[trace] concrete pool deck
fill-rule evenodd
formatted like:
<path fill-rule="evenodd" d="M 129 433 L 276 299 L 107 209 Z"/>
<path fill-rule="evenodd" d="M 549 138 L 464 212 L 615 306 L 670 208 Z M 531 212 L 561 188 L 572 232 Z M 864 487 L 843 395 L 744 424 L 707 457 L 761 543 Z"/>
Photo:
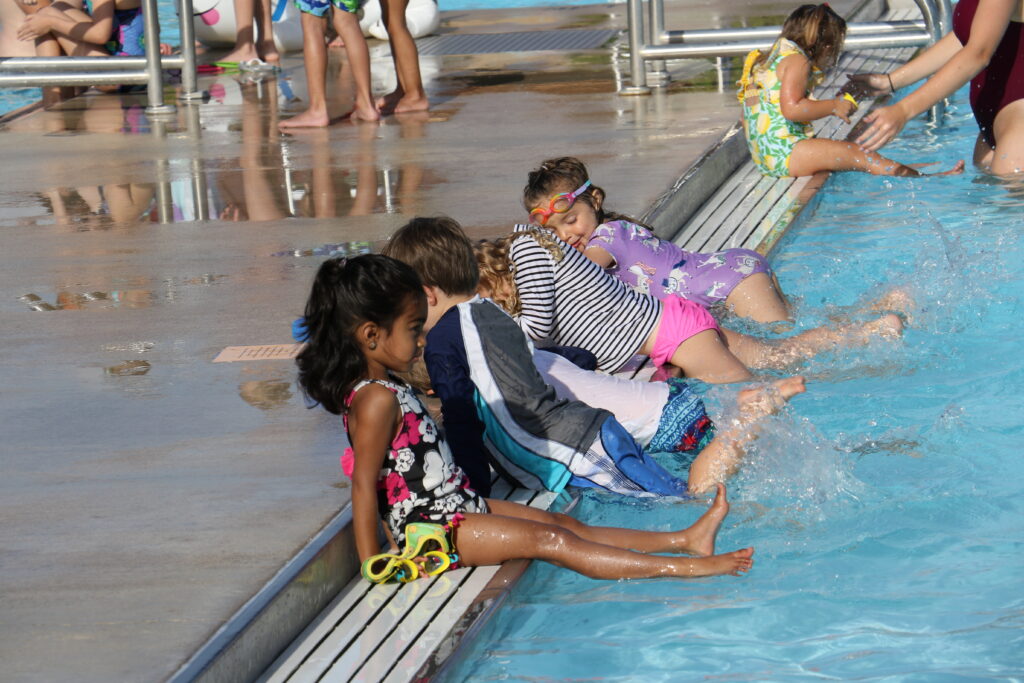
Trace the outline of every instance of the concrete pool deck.
<path fill-rule="evenodd" d="M 147 121 L 138 99 L 93 95 L 7 121 L 0 128 L 0 145 L 5 163 L 0 209 L 7 260 L 0 278 L 5 389 L 1 403 L 5 433 L 0 490 L 0 677 L 6 680 L 162 680 L 173 674 L 190 655 L 348 502 L 347 485 L 338 466 L 340 422 L 322 411 L 305 410 L 289 360 L 212 363 L 227 345 L 288 344 L 290 320 L 300 314 L 311 276 L 324 254 L 365 250 L 414 215 L 449 214 L 478 236 L 498 235 L 524 216 L 518 199 L 527 172 L 545 157 L 569 154 L 583 157 L 619 212 L 642 214 L 735 120 L 738 114 L 730 82 L 723 91 L 687 87 L 687 82 L 714 84 L 716 73 L 689 61 L 673 67 L 681 80 L 647 98 L 616 96 L 617 66 L 604 48 L 577 52 L 519 52 L 422 58 L 432 112 L 386 119 L 381 125 L 344 125 L 281 136 L 275 128 L 303 88 L 301 61 L 289 56 L 284 78 L 250 82 L 234 74 L 201 80 L 211 102 L 188 107 L 166 122 Z M 475 33 L 625 27 L 625 5 L 446 13 L 444 32 Z M 669 2 L 669 27 L 702 28 L 785 14 L 790 5 Z M 335 108 L 340 113 L 347 105 L 346 71 L 338 70 Z M 374 74 L 391 73 L 385 51 L 375 45 Z"/>

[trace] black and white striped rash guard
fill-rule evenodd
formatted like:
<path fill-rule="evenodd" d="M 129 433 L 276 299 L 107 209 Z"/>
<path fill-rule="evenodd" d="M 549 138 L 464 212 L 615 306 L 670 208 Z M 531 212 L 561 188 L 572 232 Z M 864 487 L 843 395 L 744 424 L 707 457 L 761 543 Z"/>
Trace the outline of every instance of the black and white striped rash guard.
<path fill-rule="evenodd" d="M 596 356 L 599 370 L 613 372 L 619 369 L 639 350 L 658 325 L 662 309 L 661 302 L 652 297 L 637 293 L 551 233 L 544 231 L 565 255 L 557 262 L 550 251 L 531 236 L 518 237 L 510 245 L 509 256 L 514 268 L 514 278 L 522 308 L 515 320 L 532 340 L 587 349 Z M 515 232 L 532 229 L 536 226 L 515 225 Z"/>

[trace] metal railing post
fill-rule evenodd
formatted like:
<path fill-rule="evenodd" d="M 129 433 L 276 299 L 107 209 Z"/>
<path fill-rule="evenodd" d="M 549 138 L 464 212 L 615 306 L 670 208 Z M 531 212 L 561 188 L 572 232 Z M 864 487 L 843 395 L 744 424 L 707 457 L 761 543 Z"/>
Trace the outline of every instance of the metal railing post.
<path fill-rule="evenodd" d="M 200 108 L 195 102 L 184 106 L 185 111 L 188 137 L 192 147 L 191 154 L 191 179 L 193 198 L 194 219 L 198 221 L 209 220 L 208 188 L 202 160 L 201 147 L 201 141 L 202 131 L 200 119 Z"/>
<path fill-rule="evenodd" d="M 628 29 L 630 52 L 631 85 L 620 90 L 619 95 L 646 95 L 651 93 L 646 80 L 646 67 L 641 52 L 644 46 L 643 41 L 644 26 L 642 0 L 628 0 Z"/>
<path fill-rule="evenodd" d="M 937 7 L 940 31 L 943 36 L 953 30 L 952 25 L 952 16 L 953 12 L 952 5 L 950 0 L 937 0 Z"/>
<path fill-rule="evenodd" d="M 186 101 L 203 99 L 203 93 L 198 89 L 197 80 L 194 24 L 193 15 L 193 0 L 181 0 L 178 6 L 182 57 L 184 57 L 184 65 L 182 69 L 182 87 L 178 99 Z"/>
<path fill-rule="evenodd" d="M 156 170 L 156 201 L 159 224 L 168 224 L 173 223 L 173 195 L 170 182 L 169 163 L 167 152 L 167 118 L 157 117 L 150 120 L 151 133 L 154 138 L 159 141 L 161 149 L 155 162 Z M 171 110 L 175 109 L 172 105 Z"/>
<path fill-rule="evenodd" d="M 914 0 L 919 8 L 925 21 L 927 31 L 931 36 L 933 44 L 943 37 L 942 28 L 940 25 L 940 12 L 937 8 L 933 0 Z M 946 109 L 946 104 L 945 100 L 940 100 L 933 105 L 929 111 L 929 121 L 934 124 L 938 124 L 941 121 Z"/>
<path fill-rule="evenodd" d="M 175 109 L 173 105 L 165 105 L 163 98 L 162 69 L 159 42 L 159 25 L 157 5 L 156 0 L 143 0 L 142 5 L 144 21 L 148 105 L 145 112 L 149 115 L 158 115 L 174 113 Z"/>
<path fill-rule="evenodd" d="M 666 44 L 664 26 L 664 7 L 663 0 L 648 0 L 649 8 L 649 17 L 646 43 L 654 45 Z M 665 60 L 651 60 L 649 64 L 650 70 L 648 74 L 652 87 L 666 87 L 670 81 L 670 77 Z"/>

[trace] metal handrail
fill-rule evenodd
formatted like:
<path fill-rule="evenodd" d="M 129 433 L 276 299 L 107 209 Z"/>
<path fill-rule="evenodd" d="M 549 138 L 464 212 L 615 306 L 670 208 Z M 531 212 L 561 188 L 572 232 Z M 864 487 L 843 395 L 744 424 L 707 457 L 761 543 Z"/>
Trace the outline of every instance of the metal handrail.
<path fill-rule="evenodd" d="M 182 69 L 182 87 L 178 99 L 185 100 L 201 99 L 203 95 L 197 88 L 196 60 L 192 0 L 179 0 L 179 17 L 182 53 L 178 56 L 162 57 L 159 51 L 159 24 L 156 0 L 142 0 L 146 57 L 37 57 L 0 59 L 0 87 L 86 86 L 147 84 L 148 114 L 172 113 L 175 107 L 164 103 L 162 73 L 166 69 Z"/>
<path fill-rule="evenodd" d="M 751 27 L 668 31 L 662 31 L 663 39 L 655 44 L 700 44 L 759 39 L 768 39 L 773 42 L 782 31 L 782 26 Z M 898 21 L 853 23 L 848 26 L 847 37 L 868 34 L 887 34 L 906 31 L 927 31 L 927 24 L 922 20 L 896 20 Z"/>

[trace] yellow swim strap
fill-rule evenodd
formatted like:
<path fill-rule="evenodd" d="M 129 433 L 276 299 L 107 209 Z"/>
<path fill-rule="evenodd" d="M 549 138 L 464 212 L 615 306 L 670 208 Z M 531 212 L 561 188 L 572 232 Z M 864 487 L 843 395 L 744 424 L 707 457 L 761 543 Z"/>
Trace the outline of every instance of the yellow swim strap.
<path fill-rule="evenodd" d="M 740 80 L 737 83 L 738 87 L 737 98 L 742 104 L 746 97 L 745 93 L 750 84 L 751 73 L 754 64 L 761 55 L 761 50 L 755 49 L 748 53 L 745 59 Z"/>

